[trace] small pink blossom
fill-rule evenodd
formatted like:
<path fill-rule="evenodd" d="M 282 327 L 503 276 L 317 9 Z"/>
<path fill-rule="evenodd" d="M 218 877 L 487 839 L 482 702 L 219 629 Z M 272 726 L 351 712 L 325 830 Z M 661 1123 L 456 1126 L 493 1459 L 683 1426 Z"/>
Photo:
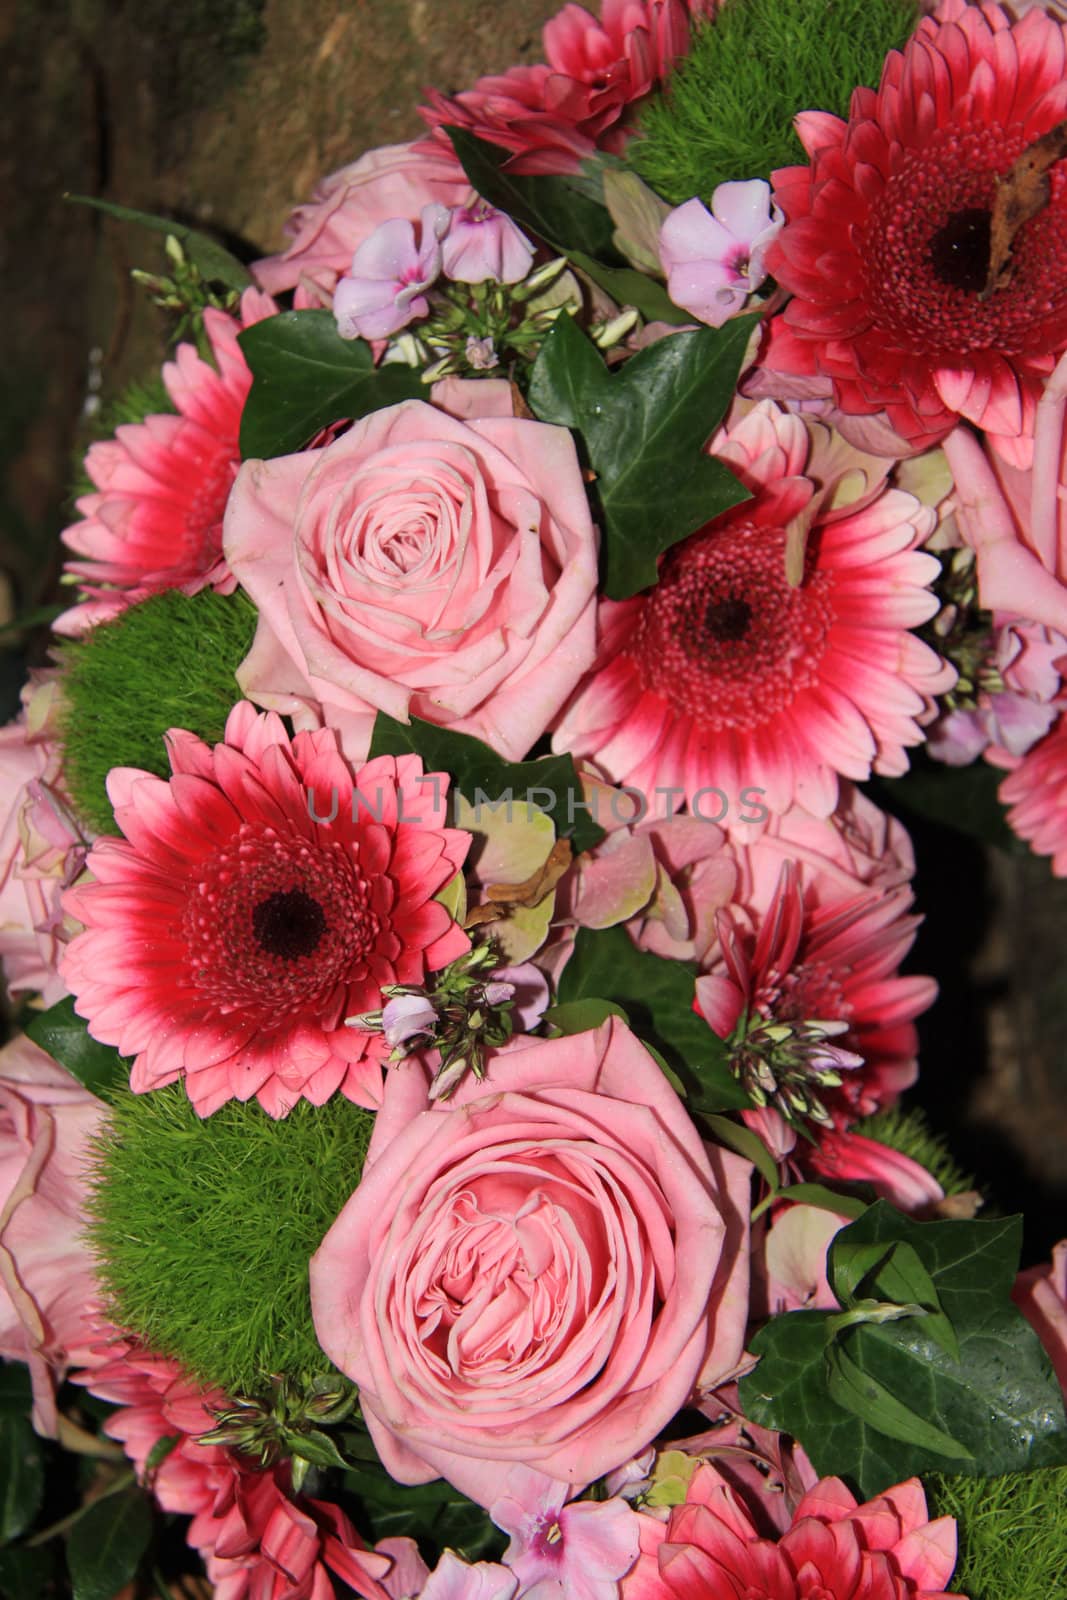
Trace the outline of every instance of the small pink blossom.
<path fill-rule="evenodd" d="M 435 202 L 422 207 L 419 243 L 411 220 L 395 218 L 381 224 L 355 251 L 350 271 L 338 282 L 334 295 L 333 309 L 341 338 L 385 339 L 429 312 L 425 291 L 439 277 L 442 267 L 441 242 L 449 228 L 450 211 Z"/>
<path fill-rule="evenodd" d="M 533 248 L 528 239 L 508 216 L 478 198 L 472 205 L 454 208 L 442 247 L 443 270 L 446 276 L 456 281 L 473 284 L 491 280 L 503 283 L 518 283 L 528 275 L 533 259 Z"/>
<path fill-rule="evenodd" d="M 719 184 L 713 193 L 710 211 L 695 197 L 674 210 L 664 221 L 660 233 L 660 252 L 673 302 L 714 328 L 741 310 L 748 295 L 758 289 L 766 277 L 764 253 L 783 225 L 782 213 L 770 201 L 770 186 L 761 179 Z"/>
<path fill-rule="evenodd" d="M 505 1493 L 488 1508 L 492 1521 L 511 1537 L 503 1559 L 517 1576 L 525 1593 L 538 1584 L 537 1594 L 566 1596 L 566 1600 L 617 1600 L 617 1581 L 631 1569 L 639 1554 L 640 1521 L 623 1499 L 575 1502 L 568 1486 L 522 1466 L 515 1466 L 508 1475 Z"/>
<path fill-rule="evenodd" d="M 446 1549 L 434 1570 L 419 1593 L 418 1600 L 513 1600 L 518 1592 L 518 1583 L 514 1574 L 501 1564 L 479 1562 L 472 1566 L 463 1561 L 450 1549 Z"/>

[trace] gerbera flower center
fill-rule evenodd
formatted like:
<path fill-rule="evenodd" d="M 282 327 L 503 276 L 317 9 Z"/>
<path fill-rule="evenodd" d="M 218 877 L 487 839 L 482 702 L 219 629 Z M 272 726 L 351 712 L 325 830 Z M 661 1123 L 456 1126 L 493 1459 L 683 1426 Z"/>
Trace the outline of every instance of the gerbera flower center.
<path fill-rule="evenodd" d="M 909 150 L 875 202 L 856 244 L 866 281 L 864 292 L 875 326 L 885 333 L 888 346 L 938 358 L 992 348 L 1009 355 L 1044 352 L 1067 338 L 1067 283 L 1060 267 L 1067 249 L 1067 162 L 1052 168 L 1050 202 L 1018 230 L 1012 243 L 1010 280 L 984 300 L 977 298 L 985 285 L 989 266 L 991 213 L 997 184 L 1034 136 L 1018 125 L 963 128 L 953 125 L 937 130 L 920 148 Z"/>
<path fill-rule="evenodd" d="M 657 586 L 649 593 L 627 651 L 638 665 L 644 687 L 660 693 L 676 710 L 693 716 L 714 730 L 737 725 L 748 729 L 777 715 L 805 685 L 815 682 L 833 614 L 829 597 L 832 580 L 828 573 L 810 569 L 802 585 L 792 588 L 785 578 L 784 530 L 741 521 L 723 528 L 704 531 L 674 547 L 666 556 Z"/>
<path fill-rule="evenodd" d="M 989 269 L 991 241 L 991 213 L 983 208 L 969 207 L 953 213 L 942 227 L 935 232 L 930 241 L 931 267 L 936 278 L 949 286 L 969 292 L 980 292 L 985 285 Z"/>
<path fill-rule="evenodd" d="M 370 905 L 370 887 L 359 869 L 356 853 L 339 840 L 312 842 L 271 829 L 244 824 L 234 839 L 204 863 L 196 890 L 187 903 L 183 933 L 188 945 L 192 982 L 226 1012 L 249 1007 L 282 1023 L 297 1011 L 309 1009 L 324 1019 L 338 997 L 338 989 L 358 974 L 380 931 L 380 922 Z"/>
<path fill-rule="evenodd" d="M 285 891 L 276 891 L 253 907 L 252 922 L 254 935 L 265 952 L 290 961 L 313 954 L 328 926 L 321 905 L 301 888 Z"/>

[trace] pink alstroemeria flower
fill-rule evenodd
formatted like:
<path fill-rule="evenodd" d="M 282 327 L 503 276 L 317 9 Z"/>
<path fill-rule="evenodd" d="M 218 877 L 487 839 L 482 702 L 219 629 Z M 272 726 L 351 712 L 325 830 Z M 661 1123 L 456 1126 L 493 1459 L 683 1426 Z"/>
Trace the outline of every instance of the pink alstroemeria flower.
<path fill-rule="evenodd" d="M 449 228 L 442 245 L 443 270 L 446 276 L 455 281 L 474 284 L 490 280 L 508 284 L 519 282 L 527 276 L 533 260 L 534 250 L 529 240 L 508 216 L 479 198 L 472 205 L 452 208 Z"/>
<path fill-rule="evenodd" d="M 449 228 L 451 214 L 448 208 L 432 203 L 422 207 L 419 244 L 411 221 L 397 217 L 380 225 L 355 251 L 350 272 L 340 279 L 334 292 L 333 310 L 341 338 L 385 339 L 429 312 L 425 291 L 442 272 L 441 242 Z"/>
<path fill-rule="evenodd" d="M 662 224 L 659 240 L 662 265 L 667 275 L 669 293 L 674 303 L 710 326 L 718 327 L 741 310 L 748 295 L 760 287 L 765 278 L 764 253 L 783 225 L 784 219 L 778 207 L 771 204 L 769 184 L 760 179 L 721 183 L 713 192 L 710 211 L 695 197 L 672 211 Z"/>
<path fill-rule="evenodd" d="M 523 1594 L 565 1595 L 568 1600 L 617 1600 L 617 1581 L 632 1569 L 640 1550 L 640 1519 L 622 1498 L 615 1498 L 602 1502 L 572 1500 L 573 1488 L 523 1466 L 514 1466 L 508 1474 L 504 1494 L 488 1508 L 492 1521 L 511 1537 L 502 1561 L 518 1576 Z"/>

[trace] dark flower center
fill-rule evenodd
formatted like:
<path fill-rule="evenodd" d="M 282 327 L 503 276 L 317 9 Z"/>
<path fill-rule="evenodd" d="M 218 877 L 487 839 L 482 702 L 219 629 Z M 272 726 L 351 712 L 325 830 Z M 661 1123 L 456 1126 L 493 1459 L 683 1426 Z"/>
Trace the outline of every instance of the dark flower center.
<path fill-rule="evenodd" d="M 952 213 L 930 239 L 930 259 L 934 277 L 948 286 L 968 292 L 979 292 L 984 286 L 988 275 L 990 255 L 991 214 L 988 210 L 978 207 L 968 207 Z"/>
<path fill-rule="evenodd" d="M 738 641 L 744 637 L 752 620 L 752 606 L 741 596 L 731 596 L 725 599 L 710 601 L 705 610 L 703 628 L 705 634 L 718 641 Z"/>
<path fill-rule="evenodd" d="M 284 891 L 277 891 L 255 905 L 252 912 L 253 932 L 261 948 L 267 953 L 288 961 L 311 955 L 318 946 L 327 926 L 321 905 L 301 888 Z"/>
<path fill-rule="evenodd" d="M 828 575 L 816 571 L 814 540 L 803 585 L 791 587 L 785 578 L 785 530 L 745 520 L 700 532 L 672 548 L 665 558 L 657 585 L 645 597 L 626 650 L 637 665 L 643 687 L 662 695 L 676 713 L 697 718 L 710 729 L 755 726 L 781 713 L 800 689 L 817 680 L 831 618 Z"/>

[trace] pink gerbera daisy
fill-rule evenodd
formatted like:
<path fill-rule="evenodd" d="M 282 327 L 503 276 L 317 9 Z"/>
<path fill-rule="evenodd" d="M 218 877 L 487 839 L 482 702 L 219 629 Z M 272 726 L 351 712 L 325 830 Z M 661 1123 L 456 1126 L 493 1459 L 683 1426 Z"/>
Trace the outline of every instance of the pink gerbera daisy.
<path fill-rule="evenodd" d="M 691 17 L 710 14 L 715 0 L 603 0 L 599 20 L 582 6 L 569 2 L 546 25 L 542 34 L 546 64 L 512 68 L 503 75 L 483 77 L 471 89 L 451 98 L 431 91 L 430 104 L 419 112 L 434 131 L 450 125 L 466 128 L 483 139 L 515 152 L 514 171 L 522 173 L 556 174 L 578 172 L 582 159 L 602 149 L 618 153 L 625 147 L 626 135 L 620 123 L 628 107 L 667 79 L 674 63 L 688 48 Z M 435 132 L 434 152 L 448 135 Z"/>
<path fill-rule="evenodd" d="M 1009 825 L 1039 855 L 1052 857 L 1052 870 L 1056 877 L 1067 877 L 1067 717 L 1061 713 L 1051 731 L 1025 755 L 999 789 L 999 799 L 1010 808 L 1007 818 Z"/>
<path fill-rule="evenodd" d="M 934 18 L 924 18 L 903 52 L 889 52 L 878 91 L 855 89 L 848 122 L 821 112 L 804 112 L 796 121 L 811 164 L 773 173 L 774 196 L 787 224 L 767 253 L 767 268 L 794 296 L 773 331 L 767 366 L 831 378 L 840 409 L 858 415 L 882 412 L 916 450 L 941 440 L 961 415 L 986 430 L 1017 464 L 1025 466 L 1041 382 L 1067 343 L 1067 284 L 1061 267 L 1067 250 L 1067 162 L 1052 167 L 1049 203 L 1023 224 L 1012 240 L 1008 277 L 988 291 L 992 208 L 997 184 L 1027 148 L 1067 116 L 1067 25 L 1037 5 L 1016 23 L 996 5 L 945 0 Z"/>
<path fill-rule="evenodd" d="M 163 365 L 163 380 L 177 414 L 147 416 L 142 422 L 121 425 L 112 438 L 91 445 L 84 466 L 97 491 L 76 501 L 82 519 L 64 530 L 63 541 L 81 558 L 66 562 L 65 573 L 78 582 L 86 598 L 53 623 L 57 633 L 77 634 L 152 594 L 178 586 L 191 594 L 208 584 L 225 593 L 237 586 L 222 557 L 222 515 L 240 462 L 239 433 L 242 410 L 253 379 L 236 338 L 241 329 L 276 313 L 274 301 L 253 288 L 243 295 L 238 319 L 210 307 L 204 313 L 204 325 L 216 366 L 202 359 L 192 344 L 179 344 L 174 360 Z"/>
<path fill-rule="evenodd" d="M 98 839 L 86 863 L 95 881 L 75 886 L 65 897 L 66 908 L 86 926 L 67 948 L 61 971 L 93 1036 L 133 1058 L 131 1088 L 141 1093 L 184 1077 L 190 1100 L 205 1117 L 228 1100 L 256 1098 L 271 1116 L 285 1116 L 300 1097 L 319 1105 L 336 1091 L 371 1109 L 381 1101 L 382 1036 L 347 1027 L 344 1019 L 380 1008 L 385 984 L 415 985 L 469 949 L 469 940 L 435 895 L 456 875 L 470 836 L 445 826 L 447 777 L 424 773 L 418 757 L 381 757 L 353 769 L 341 756 L 332 730 L 303 733 L 290 741 L 279 718 L 241 701 L 228 718 L 224 742 L 211 748 L 181 729 L 167 735 L 173 775 L 168 782 L 134 769 L 112 769 L 107 786 L 124 839 Z"/>
<path fill-rule="evenodd" d="M 657 586 L 630 600 L 602 603 L 598 660 L 564 714 L 555 737 L 556 747 L 594 760 L 610 778 L 640 790 L 652 812 L 676 809 L 683 794 L 692 810 L 710 820 L 721 816 L 721 795 L 732 808 L 745 803 L 745 788 L 759 789 L 770 812 L 784 812 L 795 800 L 822 817 L 832 813 L 838 798 L 838 773 L 857 780 L 907 771 L 906 747 L 922 742 L 921 725 L 935 714 L 934 698 L 955 682 L 955 671 L 908 630 L 933 616 L 939 604 L 927 587 L 940 571 L 936 560 L 917 548 L 932 529 L 934 514 L 909 495 L 878 484 L 862 499 L 835 511 L 828 489 L 857 464 L 840 442 L 764 400 L 722 431 L 711 444 L 752 492 L 754 497 L 672 548 L 663 559 Z M 790 584 L 786 569 L 787 542 L 808 525 L 800 583 Z"/>

